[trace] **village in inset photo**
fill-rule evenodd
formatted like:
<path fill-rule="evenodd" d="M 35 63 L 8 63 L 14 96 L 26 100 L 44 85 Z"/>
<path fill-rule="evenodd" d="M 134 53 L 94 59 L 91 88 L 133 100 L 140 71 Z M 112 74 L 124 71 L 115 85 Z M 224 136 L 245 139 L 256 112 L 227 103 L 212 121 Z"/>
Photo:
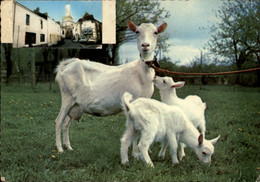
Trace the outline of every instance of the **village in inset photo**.
<path fill-rule="evenodd" d="M 19 1 L 13 1 L 13 15 L 14 19 L 13 30 L 13 48 L 30 47 L 41 47 L 70 48 L 75 48 L 98 49 L 102 48 L 102 1 Z"/>

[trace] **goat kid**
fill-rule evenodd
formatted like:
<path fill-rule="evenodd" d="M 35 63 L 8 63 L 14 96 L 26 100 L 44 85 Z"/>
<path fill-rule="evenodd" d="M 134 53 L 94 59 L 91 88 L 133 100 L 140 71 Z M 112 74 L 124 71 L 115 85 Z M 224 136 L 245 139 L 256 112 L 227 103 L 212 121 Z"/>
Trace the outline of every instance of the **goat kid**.
<path fill-rule="evenodd" d="M 175 106 L 170 106 L 164 103 L 160 102 L 156 100 L 144 98 L 139 98 L 133 101 L 133 96 L 126 92 L 122 97 L 122 105 L 127 119 L 126 122 L 126 130 L 121 139 L 121 152 L 120 150 L 122 164 L 128 163 L 128 149 L 131 144 L 140 133 L 141 137 L 138 146 L 140 158 L 153 168 L 154 166 L 148 154 L 148 150 L 153 141 L 168 141 L 171 149 L 172 161 L 173 165 L 179 163 L 177 156 L 178 141 L 186 144 L 194 150 L 200 160 L 204 163 L 211 163 L 211 157 L 214 152 L 214 144 L 216 144 L 220 136 L 216 138 L 211 140 L 207 140 L 203 137 L 189 120 L 184 113 L 179 107 Z"/>
<path fill-rule="evenodd" d="M 140 54 L 140 59 L 120 66 L 110 66 L 95 62 L 74 58 L 63 61 L 59 64 L 56 70 L 57 74 L 56 79 L 59 85 L 61 93 L 62 101 L 60 112 L 56 119 L 56 145 L 59 152 L 63 152 L 61 140 L 61 127 L 63 131 L 63 142 L 68 150 L 73 150 L 70 144 L 69 135 L 69 128 L 71 120 L 79 120 L 84 112 L 95 115 L 103 116 L 115 114 L 121 111 L 121 101 L 120 99 L 124 92 L 130 92 L 134 98 L 145 97 L 150 98 L 154 91 L 153 79 L 155 75 L 154 69 L 149 67 L 145 62 L 154 58 L 154 50 L 156 46 L 158 34 L 162 32 L 166 29 L 167 25 L 165 22 L 157 28 L 152 24 L 142 24 L 138 27 L 132 22 L 128 20 L 128 27 L 138 35 L 137 43 Z M 136 146 L 132 148 L 136 150 Z"/>
<path fill-rule="evenodd" d="M 154 84 L 159 90 L 162 102 L 163 102 L 169 105 L 172 105 L 180 107 L 188 118 L 193 124 L 197 129 L 198 127 L 200 131 L 203 135 L 205 138 L 206 124 L 204 112 L 206 108 L 206 103 L 203 103 L 200 97 L 193 95 L 188 96 L 184 99 L 179 98 L 176 93 L 176 89 L 183 87 L 185 83 L 184 81 L 174 82 L 172 78 L 170 77 L 162 77 L 156 76 L 154 80 Z M 166 142 L 162 144 L 162 149 L 159 155 L 160 157 L 164 158 L 166 149 L 167 148 L 167 144 Z M 180 146 L 180 151 L 179 156 L 180 160 L 185 156 L 185 152 L 184 151 L 185 145 L 181 143 Z"/>

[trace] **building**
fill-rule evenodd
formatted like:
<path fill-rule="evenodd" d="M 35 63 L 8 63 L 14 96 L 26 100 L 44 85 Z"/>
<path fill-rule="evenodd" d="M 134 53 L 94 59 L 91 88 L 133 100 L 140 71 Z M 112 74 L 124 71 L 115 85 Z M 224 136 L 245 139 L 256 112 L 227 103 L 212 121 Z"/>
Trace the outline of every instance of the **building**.
<path fill-rule="evenodd" d="M 13 18 L 14 16 L 13 23 L 13 47 L 17 48 L 18 47 L 29 47 L 46 45 L 50 45 L 57 44 L 61 39 L 61 34 L 60 36 L 61 31 L 60 24 L 49 17 L 48 16 L 47 14 L 43 14 L 38 11 L 33 11 L 15 1 L 13 3 Z"/>
<path fill-rule="evenodd" d="M 59 22 L 57 22 L 54 20 L 48 17 L 47 21 L 47 25 L 48 29 L 47 28 L 48 38 L 48 46 L 50 46 L 56 44 L 60 41 L 62 37 L 61 36 L 61 27 Z"/>
<path fill-rule="evenodd" d="M 63 38 L 73 38 L 73 31 L 75 24 L 73 17 L 72 18 L 71 13 L 70 4 L 68 4 L 65 6 L 65 10 L 66 14 L 63 18 L 61 27 L 62 31 L 61 34 Z"/>
<path fill-rule="evenodd" d="M 102 35 L 102 23 L 94 18 L 94 16 L 87 13 L 85 13 L 83 17 L 78 20 L 74 27 L 74 34 L 75 40 L 79 40 L 83 35 L 85 37 L 87 42 L 101 43 Z"/>

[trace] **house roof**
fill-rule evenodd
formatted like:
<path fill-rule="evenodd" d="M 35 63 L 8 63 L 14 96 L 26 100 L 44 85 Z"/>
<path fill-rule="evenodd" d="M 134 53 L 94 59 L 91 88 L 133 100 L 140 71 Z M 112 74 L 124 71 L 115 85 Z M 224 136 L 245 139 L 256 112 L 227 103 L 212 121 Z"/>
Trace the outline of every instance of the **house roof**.
<path fill-rule="evenodd" d="M 96 21 L 100 23 L 102 22 L 100 22 L 94 18 L 95 17 L 91 14 L 85 13 L 82 18 L 79 19 L 78 22 L 86 21 L 91 20 L 92 21 Z"/>
<path fill-rule="evenodd" d="M 49 15 L 44 13 L 38 12 L 38 13 L 30 9 L 16 1 L 14 1 L 14 3 L 20 6 L 33 13 L 36 15 L 37 15 L 47 20 L 47 18 L 48 18 L 52 19 L 48 16 Z M 52 20 L 53 20 L 57 23 L 58 22 L 53 19 Z"/>

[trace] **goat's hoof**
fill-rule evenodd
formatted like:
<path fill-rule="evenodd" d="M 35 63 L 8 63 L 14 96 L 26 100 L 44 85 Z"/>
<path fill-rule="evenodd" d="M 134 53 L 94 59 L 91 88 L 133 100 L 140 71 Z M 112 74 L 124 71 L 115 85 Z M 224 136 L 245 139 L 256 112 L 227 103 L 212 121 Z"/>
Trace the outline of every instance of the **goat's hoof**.
<path fill-rule="evenodd" d="M 58 153 L 63 153 L 65 151 L 62 149 L 58 149 Z"/>
<path fill-rule="evenodd" d="M 174 162 L 172 165 L 173 167 L 179 164 L 179 162 Z"/>
<path fill-rule="evenodd" d="M 65 147 L 68 149 L 66 150 L 73 151 L 73 148 L 70 146 Z"/>
<path fill-rule="evenodd" d="M 148 166 L 152 168 L 154 168 L 154 166 L 152 162 L 151 162 L 147 164 L 149 165 Z"/>
<path fill-rule="evenodd" d="M 158 156 L 159 158 L 164 159 L 165 158 L 165 154 L 159 153 Z"/>
<path fill-rule="evenodd" d="M 139 160 L 140 158 L 139 157 L 139 153 L 133 153 L 132 155 L 135 159 Z"/>
<path fill-rule="evenodd" d="M 126 160 L 121 162 L 122 165 L 126 165 L 129 161 L 130 160 Z"/>
<path fill-rule="evenodd" d="M 180 153 L 179 158 L 180 162 L 185 156 L 185 153 Z"/>

